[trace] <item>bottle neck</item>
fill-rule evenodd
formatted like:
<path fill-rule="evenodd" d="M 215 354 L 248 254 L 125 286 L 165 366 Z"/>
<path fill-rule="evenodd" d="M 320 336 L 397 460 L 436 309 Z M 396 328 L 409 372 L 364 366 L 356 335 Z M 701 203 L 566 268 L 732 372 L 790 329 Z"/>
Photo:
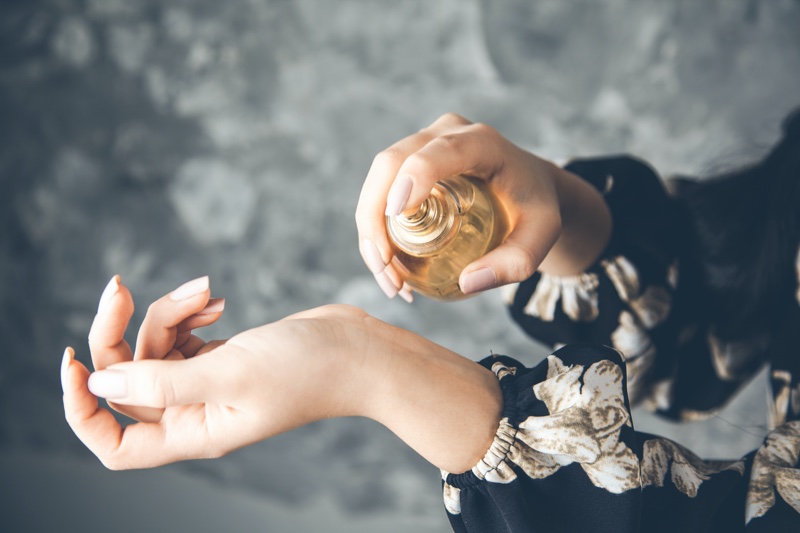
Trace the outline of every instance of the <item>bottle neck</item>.
<path fill-rule="evenodd" d="M 461 215 L 471 206 L 473 199 L 472 191 L 468 183 L 460 183 L 457 179 L 466 180 L 462 177 L 442 181 L 435 184 L 431 193 L 415 213 L 408 216 L 400 215 L 387 218 L 387 224 L 391 238 L 399 248 L 410 255 L 419 256 L 434 254 L 454 238 L 460 229 Z"/>

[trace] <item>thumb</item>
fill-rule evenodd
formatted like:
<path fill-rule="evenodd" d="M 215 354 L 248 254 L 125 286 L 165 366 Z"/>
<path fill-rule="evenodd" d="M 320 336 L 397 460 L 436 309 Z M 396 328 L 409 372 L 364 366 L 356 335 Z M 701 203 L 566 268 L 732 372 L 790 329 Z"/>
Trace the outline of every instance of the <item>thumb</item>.
<path fill-rule="evenodd" d="M 523 214 L 519 216 L 513 230 L 501 245 L 464 268 L 459 279 L 459 286 L 464 294 L 470 294 L 527 279 L 534 273 L 558 239 L 561 229 L 561 221 L 558 211 L 534 210 L 535 216 Z"/>
<path fill-rule="evenodd" d="M 202 403 L 214 401 L 216 393 L 220 390 L 219 372 L 213 368 L 219 365 L 208 363 L 213 358 L 193 358 L 186 360 L 143 360 L 112 365 L 103 370 L 90 374 L 88 381 L 88 389 L 96 396 L 101 397 L 119 404 L 163 408 L 172 406 Z"/>

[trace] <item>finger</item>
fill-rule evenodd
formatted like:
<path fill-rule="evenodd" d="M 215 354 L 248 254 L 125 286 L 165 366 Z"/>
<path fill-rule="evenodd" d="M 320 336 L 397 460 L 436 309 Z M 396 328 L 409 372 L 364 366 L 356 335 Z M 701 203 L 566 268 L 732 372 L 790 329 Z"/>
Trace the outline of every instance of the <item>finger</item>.
<path fill-rule="evenodd" d="M 214 340 L 206 343 L 195 352 L 192 356 L 199 356 L 214 350 L 218 347 L 223 346 L 228 340 Z"/>
<path fill-rule="evenodd" d="M 197 313 L 183 320 L 177 327 L 177 334 L 174 344 L 175 348 L 181 353 L 183 358 L 187 358 L 193 356 L 195 351 L 204 344 L 203 340 L 191 334 L 192 330 L 209 325 L 217 321 L 221 317 L 224 310 L 225 298 L 210 298 L 205 308 Z M 188 352 L 183 348 L 191 341 Z"/>
<path fill-rule="evenodd" d="M 127 326 L 134 310 L 134 306 L 130 293 L 127 288 L 122 285 L 119 276 L 115 275 L 107 285 L 100 299 L 100 304 L 89 334 L 89 343 L 94 370 L 102 370 L 113 364 L 126 361 L 131 361 L 133 357 L 130 347 L 123 337 Z M 121 406 L 108 401 L 111 408 L 130 418 L 140 421 L 159 421 L 162 414 L 162 409 L 143 408 L 128 406 Z"/>
<path fill-rule="evenodd" d="M 99 457 L 98 449 L 109 437 L 113 438 L 121 433 L 121 427 L 110 412 L 99 407 L 97 399 L 88 389 L 87 382 L 90 372 L 79 362 L 74 360 L 74 353 L 71 348 L 67 348 L 62 359 L 61 376 L 65 415 L 67 422 L 82 442 Z"/>
<path fill-rule="evenodd" d="M 384 271 L 389 279 L 394 285 L 396 290 L 400 290 L 403 286 L 404 282 L 402 277 L 398 271 L 395 266 L 395 261 L 393 261 L 387 265 Z"/>
<path fill-rule="evenodd" d="M 189 331 L 210 325 L 218 320 L 223 314 L 225 306 L 225 298 L 210 298 L 205 308 L 181 321 L 177 326 L 178 332 Z"/>
<path fill-rule="evenodd" d="M 89 390 L 95 395 L 122 405 L 132 405 L 158 408 L 207 402 L 218 403 L 227 392 L 225 386 L 227 365 L 219 364 L 220 359 L 207 354 L 206 356 L 182 360 L 143 360 L 118 364 L 101 371 L 93 373 L 88 379 Z"/>
<path fill-rule="evenodd" d="M 473 123 L 469 120 L 462 116 L 452 112 L 447 112 L 439 117 L 427 128 L 435 131 L 461 126 L 465 126 Z"/>
<path fill-rule="evenodd" d="M 503 159 L 500 147 L 503 139 L 493 128 L 482 124 L 473 124 L 443 135 L 439 135 L 407 158 L 397 172 L 397 176 L 388 194 L 386 215 L 391 216 L 415 210 L 427 197 L 435 183 L 454 175 L 463 174 L 487 178 L 498 172 L 502 166 Z"/>
<path fill-rule="evenodd" d="M 74 351 L 70 348 L 66 349 L 62 361 L 61 378 L 64 395 L 63 401 L 66 419 L 78 437 L 100 458 L 101 453 L 97 445 L 110 436 L 118 435 L 122 428 L 110 412 L 99 407 L 97 398 L 88 390 L 87 383 L 90 372 L 79 362 L 74 360 Z M 122 406 L 121 412 L 133 418 L 139 418 L 126 414 L 124 409 L 134 409 L 127 406 Z"/>
<path fill-rule="evenodd" d="M 137 422 L 143 422 L 156 423 L 160 422 L 163 416 L 164 409 L 126 405 L 121 405 L 111 401 L 107 401 L 108 406 L 115 411 Z"/>
<path fill-rule="evenodd" d="M 148 359 L 161 359 L 175 347 L 178 331 L 177 327 L 181 322 L 203 310 L 209 302 L 210 293 L 208 276 L 204 276 L 188 282 L 151 304 L 139 331 L 133 360 Z"/>
<path fill-rule="evenodd" d="M 130 293 L 127 288 L 122 285 L 119 276 L 115 275 L 109 282 L 104 290 L 98 307 L 98 311 L 93 321 L 88 338 L 94 370 L 101 370 L 109 365 L 133 359 L 130 347 L 124 339 L 125 332 L 134 310 L 134 306 Z"/>
<path fill-rule="evenodd" d="M 392 250 L 387 237 L 385 217 L 387 210 L 395 208 L 386 205 L 389 191 L 396 179 L 397 172 L 408 156 L 421 148 L 437 135 L 447 128 L 466 126 L 471 122 L 460 116 L 450 112 L 438 118 L 433 124 L 417 133 L 402 140 L 378 154 L 375 158 L 362 188 L 356 212 L 356 221 L 359 237 L 359 249 L 363 259 L 383 291 L 391 298 L 396 295 L 402 284 L 396 285 L 393 274 L 382 274 L 392 258 Z"/>
<path fill-rule="evenodd" d="M 196 355 L 198 351 L 206 344 L 203 339 L 195 335 L 191 335 L 183 342 L 177 345 L 176 349 L 182 354 L 183 358 L 187 359 Z"/>
<path fill-rule="evenodd" d="M 408 156 L 426 144 L 431 138 L 432 132 L 423 131 L 403 139 L 380 153 L 375 157 L 362 187 L 356 211 L 356 222 L 359 238 L 359 247 L 362 257 L 372 274 L 380 274 L 393 256 L 386 234 L 385 215 L 387 194 L 398 170 Z"/>
<path fill-rule="evenodd" d="M 561 230 L 560 214 L 556 211 L 543 206 L 539 209 L 534 206 L 530 211 L 519 216 L 515 222 L 514 229 L 503 244 L 469 265 L 461 273 L 459 283 L 461 290 L 467 295 L 510 283 L 523 281 L 534 273 L 558 238 Z"/>
<path fill-rule="evenodd" d="M 401 298 L 409 304 L 413 302 L 413 293 L 411 287 L 406 283 L 404 283 L 402 289 L 397 293 Z"/>
<path fill-rule="evenodd" d="M 394 260 L 385 267 L 383 271 L 374 275 L 379 286 L 388 298 L 394 298 L 402 287 L 404 283 L 403 279 L 394 266 Z"/>
<path fill-rule="evenodd" d="M 162 358 L 162 360 L 173 361 L 180 361 L 185 359 L 185 358 L 180 351 L 176 349 L 172 349 L 169 353 Z"/>
<path fill-rule="evenodd" d="M 202 411 L 194 411 L 197 416 L 184 418 L 181 422 L 184 427 L 173 427 L 168 431 L 169 426 L 157 423 L 138 423 L 123 428 L 109 411 L 99 407 L 97 399 L 88 389 L 89 372 L 80 362 L 73 360 L 74 354 L 69 347 L 65 352 L 62 364 L 62 386 L 64 390 L 63 402 L 66 420 L 76 435 L 101 461 L 107 467 L 114 470 L 153 467 L 193 457 L 209 457 L 218 455 L 209 439 Z"/>

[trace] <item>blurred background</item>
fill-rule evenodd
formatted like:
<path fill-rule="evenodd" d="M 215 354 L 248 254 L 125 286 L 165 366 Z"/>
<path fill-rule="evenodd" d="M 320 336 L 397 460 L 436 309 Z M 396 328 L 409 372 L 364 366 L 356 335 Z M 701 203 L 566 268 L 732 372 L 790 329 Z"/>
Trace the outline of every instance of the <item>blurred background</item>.
<path fill-rule="evenodd" d="M 477 360 L 493 350 L 534 364 L 548 352 L 515 330 L 495 293 L 456 303 L 386 301 L 359 257 L 353 214 L 362 182 L 374 154 L 450 110 L 494 126 L 512 141 L 547 158 L 629 152 L 649 160 L 663 174 L 699 175 L 756 158 L 778 137 L 781 117 L 800 103 L 800 6 L 799 0 L 693 1 L 442 0 L 438 1 L 213 0 L 4 0 L 0 6 L 0 494 L 0 529 L 7 531 L 327 531 L 446 532 L 438 472 L 380 425 L 352 418 L 316 424 L 213 461 L 194 461 L 148 471 L 107 472 L 76 438 L 63 420 L 58 368 L 65 344 L 75 346 L 80 360 L 89 362 L 86 338 L 102 288 L 117 272 L 136 297 L 136 325 L 150 302 L 192 277 L 210 274 L 213 295 L 227 297 L 225 316 L 203 338 L 221 338 L 305 308 L 333 302 L 350 303 Z M 765 378 L 761 374 L 719 417 L 702 424 L 670 425 L 636 411 L 637 428 L 670 436 L 707 457 L 737 456 L 760 444 L 765 416 Z"/>

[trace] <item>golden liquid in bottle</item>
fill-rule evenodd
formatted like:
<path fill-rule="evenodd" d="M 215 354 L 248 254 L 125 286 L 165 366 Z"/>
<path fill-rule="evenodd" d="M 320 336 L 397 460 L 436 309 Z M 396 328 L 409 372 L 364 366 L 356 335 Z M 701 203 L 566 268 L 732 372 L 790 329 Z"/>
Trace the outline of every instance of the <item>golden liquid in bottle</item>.
<path fill-rule="evenodd" d="M 457 300 L 465 297 L 458 284 L 459 277 L 464 267 L 501 244 L 508 233 L 507 217 L 503 207 L 489 191 L 484 180 L 465 176 L 456 176 L 436 183 L 431 194 L 412 216 L 386 217 L 389 235 L 395 254 L 395 263 L 407 283 L 417 292 L 436 300 Z"/>

